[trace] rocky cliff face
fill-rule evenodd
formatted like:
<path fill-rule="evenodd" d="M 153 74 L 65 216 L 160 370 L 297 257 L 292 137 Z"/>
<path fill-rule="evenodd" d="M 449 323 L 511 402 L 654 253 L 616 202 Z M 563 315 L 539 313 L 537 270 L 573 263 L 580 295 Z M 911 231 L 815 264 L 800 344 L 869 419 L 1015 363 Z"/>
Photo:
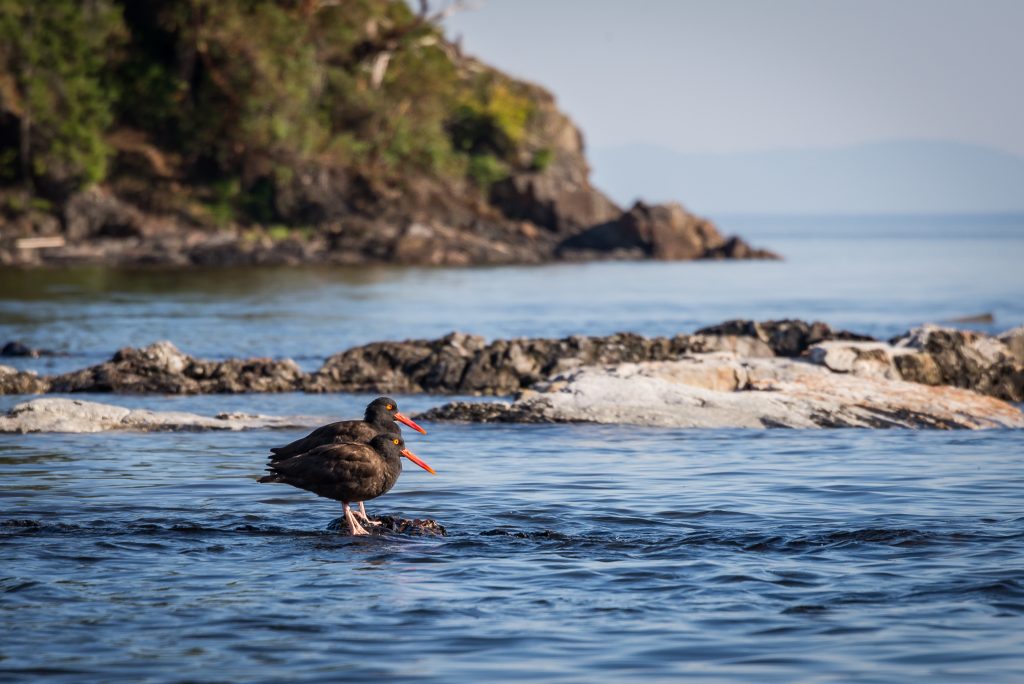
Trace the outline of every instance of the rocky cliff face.
<path fill-rule="evenodd" d="M 33 265 L 85 262 L 186 266 L 334 263 L 379 263 L 452 265 L 542 262 L 560 258 L 766 258 L 774 255 L 720 235 L 710 222 L 688 214 L 678 205 L 638 205 L 624 212 L 591 184 L 583 136 L 544 88 L 518 80 L 463 54 L 443 37 L 426 2 L 418 13 L 399 0 L 380 0 L 337 7 L 337 3 L 194 3 L 178 0 L 149 4 L 96 0 L 101 13 L 73 10 L 87 35 L 110 37 L 89 64 L 69 63 L 49 74 L 34 56 L 55 48 L 44 34 L 0 52 L 0 83 L 11 85 L 0 99 L 0 154 L 15 158 L 17 171 L 0 179 L 0 264 Z M 96 109 L 99 115 L 67 130 L 82 132 L 61 144 L 90 162 L 87 169 L 52 162 L 58 150 L 43 149 L 53 136 L 30 110 L 29 88 L 52 89 L 53 101 L 68 111 Z M 36 23 L 51 19 L 49 5 L 11 0 Z M 60 87 L 64 78 L 85 84 L 81 92 Z"/>

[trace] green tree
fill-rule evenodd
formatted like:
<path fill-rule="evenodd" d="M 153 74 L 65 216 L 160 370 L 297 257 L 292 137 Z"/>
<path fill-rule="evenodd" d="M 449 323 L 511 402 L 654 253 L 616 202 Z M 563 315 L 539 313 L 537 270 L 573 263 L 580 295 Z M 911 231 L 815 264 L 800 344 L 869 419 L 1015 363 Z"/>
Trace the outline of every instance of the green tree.
<path fill-rule="evenodd" d="M 47 188 L 59 193 L 80 184 L 99 181 L 105 175 L 108 151 L 102 136 L 113 119 L 111 106 L 117 94 L 108 79 L 107 60 L 125 34 L 119 8 L 102 0 L 0 0 L 0 76 L 3 86 L 1 108 L 18 119 L 18 163 L 20 180 L 31 188 L 34 181 L 44 180 Z"/>

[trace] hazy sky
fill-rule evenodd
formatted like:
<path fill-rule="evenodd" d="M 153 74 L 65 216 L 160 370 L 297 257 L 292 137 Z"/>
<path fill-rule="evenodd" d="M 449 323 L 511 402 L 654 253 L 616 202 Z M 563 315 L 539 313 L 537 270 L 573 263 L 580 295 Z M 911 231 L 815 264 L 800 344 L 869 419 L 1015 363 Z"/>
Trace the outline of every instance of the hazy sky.
<path fill-rule="evenodd" d="M 477 0 L 477 9 L 460 12 L 447 21 L 449 36 L 462 35 L 465 50 L 511 73 L 546 85 L 583 129 L 590 147 L 644 142 L 664 145 L 682 152 L 724 152 L 838 146 L 897 139 L 935 139 L 982 144 L 1024 156 L 1024 0 Z"/>

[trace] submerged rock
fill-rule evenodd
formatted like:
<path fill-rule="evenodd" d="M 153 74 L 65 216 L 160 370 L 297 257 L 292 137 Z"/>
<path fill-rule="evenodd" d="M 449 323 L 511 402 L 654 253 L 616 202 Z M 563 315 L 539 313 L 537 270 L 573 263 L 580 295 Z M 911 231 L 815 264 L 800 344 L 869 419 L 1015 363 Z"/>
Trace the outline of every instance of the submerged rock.
<path fill-rule="evenodd" d="M 901 381 L 833 372 L 825 367 L 792 359 L 742 359 L 728 353 L 695 356 L 669 362 L 628 363 L 609 368 L 586 367 L 556 379 L 540 392 L 527 392 L 513 403 L 453 403 L 419 414 L 423 420 L 466 420 L 490 422 L 593 422 L 675 427 L 748 428 L 782 427 L 799 428 L 843 427 L 970 428 L 1024 427 L 1024 416 L 1018 408 L 994 398 L 951 387 L 933 387 Z"/>
<path fill-rule="evenodd" d="M 315 417 L 281 417 L 236 413 L 223 413 L 210 417 L 185 412 L 141 410 L 101 403 L 61 398 L 40 398 L 15 405 L 5 416 L 0 416 L 0 433 L 60 432 L 69 433 L 88 433 L 115 430 L 140 431 L 195 431 L 218 430 L 283 429 L 314 426 L 328 421 Z"/>
<path fill-rule="evenodd" d="M 378 524 L 363 525 L 371 535 L 398 534 L 413 536 L 427 536 L 442 537 L 447 536 L 446 528 L 433 519 L 408 519 L 391 516 L 370 517 L 371 521 Z M 343 516 L 329 522 L 327 527 L 328 531 L 347 533 L 349 528 Z"/>
<path fill-rule="evenodd" d="M 18 340 L 12 340 L 3 345 L 2 349 L 0 349 L 0 356 L 9 357 L 21 357 L 38 358 L 44 356 L 55 356 L 59 353 L 48 349 L 33 348 Z"/>

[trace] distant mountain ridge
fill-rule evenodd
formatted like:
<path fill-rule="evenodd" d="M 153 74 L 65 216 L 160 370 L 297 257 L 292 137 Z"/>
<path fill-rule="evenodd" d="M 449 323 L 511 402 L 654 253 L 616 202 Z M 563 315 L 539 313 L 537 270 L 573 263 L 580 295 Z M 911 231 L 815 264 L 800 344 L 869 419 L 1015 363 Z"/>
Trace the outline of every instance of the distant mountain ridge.
<path fill-rule="evenodd" d="M 647 201 L 681 200 L 690 210 L 705 213 L 857 213 L 874 214 L 927 213 L 995 213 L 1024 211 L 1024 157 L 977 145 L 939 141 L 892 141 L 829 149 L 786 150 L 722 154 L 686 154 L 656 145 L 640 144 L 592 149 L 593 182 L 619 203 L 626 204 L 639 197 Z"/>

